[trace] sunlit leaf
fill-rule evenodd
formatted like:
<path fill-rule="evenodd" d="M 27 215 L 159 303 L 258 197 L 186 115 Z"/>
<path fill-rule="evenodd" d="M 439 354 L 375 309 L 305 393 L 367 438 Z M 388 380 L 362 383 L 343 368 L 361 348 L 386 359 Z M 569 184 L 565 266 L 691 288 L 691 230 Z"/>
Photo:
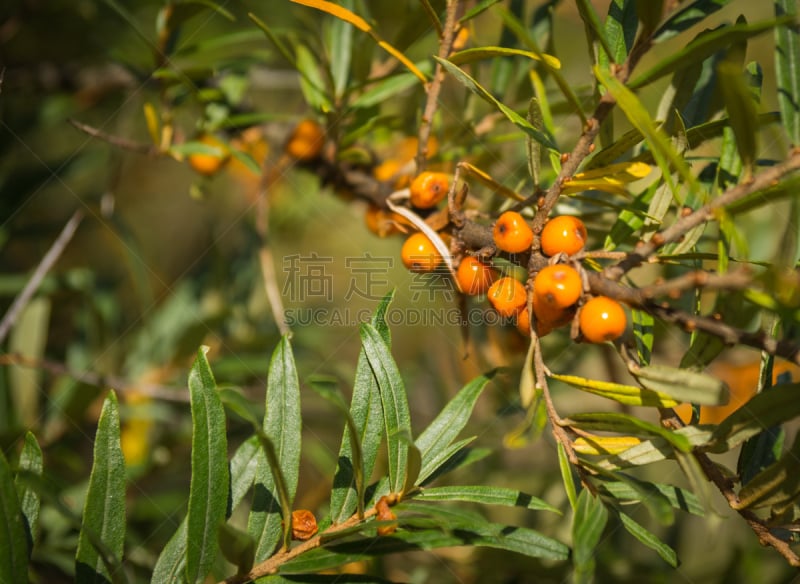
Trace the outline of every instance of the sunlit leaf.
<path fill-rule="evenodd" d="M 507 56 L 522 56 L 533 60 L 545 62 L 550 68 L 557 69 L 561 67 L 560 61 L 556 58 L 550 55 L 538 53 L 512 48 L 496 46 L 486 46 L 467 49 L 451 54 L 448 59 L 453 64 L 460 65 L 486 59 L 492 59 Z"/>
<path fill-rule="evenodd" d="M 421 82 L 426 83 L 427 79 L 423 73 L 400 51 L 381 38 L 373 28 L 362 18 L 353 12 L 344 7 L 325 0 L 291 0 L 292 2 L 314 8 L 327 13 L 354 26 L 360 30 L 369 34 L 380 47 L 397 59 L 413 73 Z"/>
<path fill-rule="evenodd" d="M 300 74 L 300 84 L 303 95 L 307 103 L 314 108 L 324 112 L 331 111 L 333 106 L 326 93 L 326 86 L 320 70 L 320 66 L 312 52 L 304 44 L 299 44 L 295 47 L 296 57 L 296 65 Z"/>
<path fill-rule="evenodd" d="M 586 430 L 607 431 L 633 435 L 658 436 L 665 439 L 676 448 L 687 453 L 691 448 L 688 439 L 684 436 L 655 424 L 645 421 L 631 415 L 619 413 L 606 412 L 604 413 L 575 413 L 565 419 L 565 423 Z"/>
<path fill-rule="evenodd" d="M 577 173 L 564 182 L 562 194 L 570 194 L 587 190 L 598 190 L 625 195 L 629 194 L 626 187 L 629 183 L 646 178 L 652 169 L 647 163 L 633 162 L 616 163 L 606 167 L 593 169 Z"/>
<path fill-rule="evenodd" d="M 642 443 L 642 439 L 634 436 L 613 436 L 589 435 L 585 434 L 575 439 L 573 446 L 575 452 L 585 455 L 594 455 L 617 454 L 624 452 L 637 445 Z"/>
<path fill-rule="evenodd" d="M 567 375 L 551 374 L 550 377 L 571 385 L 587 392 L 628 405 L 655 407 L 673 407 L 680 403 L 668 395 L 643 388 Z"/>
<path fill-rule="evenodd" d="M 227 508 L 229 477 L 225 414 L 206 355 L 207 348 L 203 347 L 198 352 L 196 360 L 190 372 L 188 383 L 191 401 L 192 421 L 192 443 L 191 462 L 192 472 L 190 484 L 187 523 L 186 579 L 192 583 L 204 580 L 216 559 L 218 547 L 217 530 L 220 523 L 224 521 Z"/>

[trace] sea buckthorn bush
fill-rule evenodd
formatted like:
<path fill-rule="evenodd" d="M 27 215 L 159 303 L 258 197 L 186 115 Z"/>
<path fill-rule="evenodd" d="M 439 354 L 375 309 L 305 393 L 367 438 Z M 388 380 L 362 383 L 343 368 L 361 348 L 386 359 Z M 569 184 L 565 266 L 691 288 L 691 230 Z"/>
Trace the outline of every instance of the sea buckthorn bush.
<path fill-rule="evenodd" d="M 800 52 L 797 1 L 724 0 L 554 0 L 469 2 L 465 0 L 204 2 L 50 2 L 10 3 L 3 15 L 0 253 L 0 440 L 0 582 L 562 582 L 721 581 L 750 572 L 765 582 L 790 582 L 800 564 L 797 466 L 800 362 Z"/>

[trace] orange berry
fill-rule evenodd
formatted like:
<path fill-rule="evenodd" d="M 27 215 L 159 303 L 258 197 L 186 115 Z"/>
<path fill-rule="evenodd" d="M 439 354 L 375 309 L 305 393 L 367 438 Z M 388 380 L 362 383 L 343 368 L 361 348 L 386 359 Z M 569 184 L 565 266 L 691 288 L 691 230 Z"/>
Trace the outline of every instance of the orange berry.
<path fill-rule="evenodd" d="M 365 224 L 370 231 L 382 238 L 391 235 L 403 232 L 400 227 L 402 225 L 409 225 L 409 222 L 399 214 L 386 210 L 376 205 L 371 203 L 365 212 Z"/>
<path fill-rule="evenodd" d="M 537 323 L 537 328 L 547 327 L 548 331 L 566 325 L 573 319 L 575 312 L 574 308 L 556 309 L 546 303 L 541 297 L 534 293 L 532 302 L 533 308 Z"/>
<path fill-rule="evenodd" d="M 205 176 L 212 176 L 218 172 L 227 161 L 229 157 L 229 152 L 227 147 L 221 140 L 210 134 L 204 134 L 198 138 L 198 141 L 209 147 L 213 148 L 217 151 L 214 153 L 199 152 L 188 155 L 187 159 L 190 166 L 198 173 Z"/>
<path fill-rule="evenodd" d="M 305 161 L 312 160 L 318 157 L 322 149 L 324 142 L 324 133 L 323 128 L 316 122 L 308 119 L 300 121 L 294 129 L 285 147 L 285 151 L 289 156 L 298 160 Z"/>
<path fill-rule="evenodd" d="M 472 256 L 465 256 L 459 264 L 456 274 L 459 286 L 463 293 L 469 295 L 477 295 L 485 293 L 491 285 L 494 280 L 494 273 L 491 267 Z"/>
<path fill-rule="evenodd" d="M 580 330 L 587 341 L 593 343 L 599 343 L 616 339 L 622 335 L 625 330 L 627 322 L 625 312 L 620 303 L 610 298 L 603 296 L 598 296 L 589 300 L 580 310 L 579 319 Z"/>
<path fill-rule="evenodd" d="M 520 214 L 513 211 L 506 211 L 500 215 L 495 224 L 493 231 L 493 236 L 496 246 L 501 250 L 512 253 L 517 253 L 525 251 L 530 248 L 533 240 L 533 232 Z"/>
<path fill-rule="evenodd" d="M 309 539 L 317 533 L 318 527 L 316 519 L 314 515 L 311 511 L 302 509 L 292 511 L 292 539 L 304 541 Z"/>
<path fill-rule="evenodd" d="M 446 173 L 425 171 L 418 175 L 412 182 L 410 186 L 410 201 L 413 206 L 424 209 L 433 207 L 441 201 L 448 193 L 450 186 L 450 177 Z"/>
<path fill-rule="evenodd" d="M 427 236 L 420 232 L 411 235 L 404 243 L 401 250 L 401 257 L 404 264 L 408 269 L 414 272 L 431 272 L 443 261 L 441 256 Z"/>
<path fill-rule="evenodd" d="M 489 287 L 488 294 L 488 299 L 498 313 L 505 317 L 510 317 L 519 313 L 525 306 L 527 302 L 527 294 L 524 286 L 517 279 L 510 277 L 503 277 L 496 281 Z"/>
<path fill-rule="evenodd" d="M 572 255 L 583 249 L 587 239 L 587 229 L 581 220 L 573 216 L 557 216 L 548 221 L 545 225 L 541 234 L 541 245 L 542 253 L 548 256 L 553 256 L 559 253 L 564 253 L 568 255 Z"/>
<path fill-rule="evenodd" d="M 517 320 L 516 325 L 521 334 L 529 337 L 531 334 L 530 325 L 531 327 L 530 316 L 527 306 L 517 315 Z M 545 322 L 537 318 L 535 325 L 538 338 L 539 337 L 543 337 L 550 333 L 553 329 L 555 324 Z"/>
<path fill-rule="evenodd" d="M 544 267 L 536 276 L 534 280 L 534 294 L 545 313 L 550 314 L 557 314 L 574 304 L 580 298 L 582 291 L 582 284 L 581 277 L 575 269 L 567 265 L 561 264 Z"/>

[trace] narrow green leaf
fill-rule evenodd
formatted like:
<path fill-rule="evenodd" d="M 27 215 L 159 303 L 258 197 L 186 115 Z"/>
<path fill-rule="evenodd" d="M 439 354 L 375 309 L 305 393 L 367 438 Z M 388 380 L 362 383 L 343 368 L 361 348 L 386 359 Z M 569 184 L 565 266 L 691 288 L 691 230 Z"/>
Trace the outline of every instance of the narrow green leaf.
<path fill-rule="evenodd" d="M 415 499 L 426 501 L 462 501 L 494 505 L 513 506 L 536 510 L 545 510 L 560 513 L 558 509 L 538 498 L 523 492 L 507 488 L 484 486 L 443 486 L 445 487 L 426 488 L 416 495 Z"/>
<path fill-rule="evenodd" d="M 759 130 L 758 113 L 753 97 L 744 79 L 741 69 L 737 65 L 727 62 L 720 63 L 717 70 L 719 82 L 728 113 L 732 129 L 736 138 L 735 142 L 740 156 L 749 173 L 753 174 L 757 153 L 757 135 Z"/>
<path fill-rule="evenodd" d="M 644 37 L 649 37 L 656 28 L 662 17 L 664 0 L 636 0 L 636 8 L 637 16 L 642 25 L 642 31 L 640 34 Z"/>
<path fill-rule="evenodd" d="M 324 112 L 331 111 L 332 104 L 326 93 L 326 86 L 320 70 L 320 66 L 312 52 L 304 45 L 298 43 L 295 47 L 296 59 L 296 63 L 300 77 L 300 82 L 301 90 L 305 99 L 309 105 L 318 110 Z"/>
<path fill-rule="evenodd" d="M 732 506 L 736 509 L 761 508 L 771 506 L 783 506 L 797 499 L 800 495 L 800 436 L 796 436 L 792 447 L 776 462 L 772 464 L 752 478 L 738 493 L 738 501 Z"/>
<path fill-rule="evenodd" d="M 353 27 L 339 18 L 325 21 L 325 30 L 327 34 L 328 60 L 330 64 L 331 75 L 333 82 L 335 96 L 340 99 L 347 88 L 351 67 L 351 62 L 353 47 Z M 341 5 L 350 11 L 354 10 L 353 0 L 344 0 Z"/>
<path fill-rule="evenodd" d="M 730 0 L 697 0 L 688 3 L 669 17 L 658 29 L 653 36 L 653 42 L 658 43 L 673 37 L 703 21 L 706 17 L 715 12 L 730 2 Z"/>
<path fill-rule="evenodd" d="M 398 369 L 384 340 L 376 328 L 365 322 L 361 327 L 361 338 L 364 351 L 374 375 L 380 392 L 388 453 L 389 488 L 396 494 L 402 491 L 407 469 L 407 449 L 399 436 L 411 433 L 409 408 L 404 385 Z"/>
<path fill-rule="evenodd" d="M 608 519 L 608 511 L 600 498 L 591 494 L 588 490 L 583 489 L 578 497 L 577 504 L 572 521 L 572 558 L 576 582 L 590 582 L 594 573 L 596 549 L 600 541 Z"/>
<path fill-rule="evenodd" d="M 550 68 L 559 69 L 561 65 L 560 61 L 553 56 L 536 52 L 532 52 L 519 49 L 497 46 L 482 46 L 463 50 L 452 54 L 448 59 L 449 62 L 456 65 L 461 65 L 481 60 L 490 59 L 507 56 L 522 56 L 532 60 L 546 62 Z"/>
<path fill-rule="evenodd" d="M 344 521 L 365 504 L 363 490 L 369 477 L 371 476 L 378 453 L 384 428 L 380 392 L 369 362 L 362 347 L 358 360 L 355 379 L 349 414 L 355 425 L 361 450 L 362 463 L 360 471 L 354 468 L 357 454 L 354 452 L 348 430 L 344 430 L 338 457 L 338 465 L 333 481 L 331 500 L 331 518 L 334 523 L 339 523 Z M 383 298 L 371 320 L 372 324 L 384 340 L 388 347 L 391 343 L 390 333 L 385 317 L 395 292 L 391 291 Z M 363 473 L 364 479 L 360 488 L 356 480 L 356 472 Z"/>
<path fill-rule="evenodd" d="M 115 574 L 119 569 L 123 551 L 126 521 L 125 512 L 125 464 L 120 443 L 120 420 L 116 395 L 112 390 L 106 398 L 101 413 L 95 438 L 93 464 L 82 519 L 81 529 L 76 556 L 76 581 L 104 583 L 116 580 Z M 103 549 L 96 549 L 94 537 L 103 543 Z"/>
<path fill-rule="evenodd" d="M 10 334 L 8 348 L 10 353 L 24 355 L 35 362 L 42 358 L 47 344 L 50 324 L 51 301 L 48 297 L 40 296 L 32 299 L 24 308 L 19 315 Z M 40 403 L 42 371 L 36 368 L 13 365 L 8 369 L 9 383 L 8 391 L 16 424 L 22 427 L 36 427 L 40 419 Z"/>
<path fill-rule="evenodd" d="M 618 516 L 626 530 L 644 545 L 656 551 L 662 559 L 672 567 L 677 568 L 679 564 L 676 552 L 669 546 L 662 541 L 654 534 L 635 521 L 627 514 L 620 512 Z"/>
<path fill-rule="evenodd" d="M 258 462 L 258 456 L 261 451 L 260 444 L 257 436 L 252 436 L 239 446 L 230 461 L 231 499 L 230 512 L 237 507 L 252 486 L 256 473 Z M 162 551 L 154 568 L 151 580 L 152 584 L 183 581 L 186 562 L 187 534 L 187 519 L 185 515 L 179 526 Z"/>
<path fill-rule="evenodd" d="M 793 24 L 783 23 L 775 28 L 775 64 L 778 93 L 778 102 L 782 120 L 782 125 L 786 128 L 791 144 L 795 146 L 800 145 L 800 28 L 796 25 L 798 10 L 797 0 L 774 0 L 775 15 L 779 19 L 787 16 L 791 18 Z"/>
<path fill-rule="evenodd" d="M 557 148 L 552 138 L 535 128 L 526 120 L 515 111 L 511 109 L 496 99 L 489 91 L 484 88 L 474 79 L 456 65 L 447 60 L 434 57 L 444 68 L 468 89 L 492 105 L 499 111 L 504 114 L 507 119 L 531 137 L 539 142 L 544 146 L 551 149 L 556 150 Z"/>
<path fill-rule="evenodd" d="M 585 430 L 606 431 L 615 432 L 626 435 L 641 435 L 662 437 L 679 450 L 686 452 L 692 449 L 688 439 L 684 436 L 655 424 L 641 420 L 635 416 L 618 413 L 607 412 L 605 413 L 579 413 L 573 414 L 566 419 L 566 423 Z"/>
<path fill-rule="evenodd" d="M 465 426 L 481 393 L 489 381 L 494 377 L 495 370 L 484 375 L 477 377 L 464 386 L 448 403 L 431 423 L 418 437 L 415 443 L 422 456 L 422 468 L 420 472 L 420 481 L 423 481 L 437 469 L 431 464 L 435 461 L 440 464 L 444 462 L 439 455 L 443 451 L 449 447 Z"/>
<path fill-rule="evenodd" d="M 159 584 L 163 582 L 186 582 L 186 576 L 185 572 L 186 568 L 187 536 L 187 517 L 184 518 L 161 552 L 154 568 L 151 580 L 151 584 Z"/>
<path fill-rule="evenodd" d="M 583 462 L 588 470 L 594 470 L 598 476 L 608 477 L 609 479 L 618 483 L 625 484 L 637 493 L 639 501 L 643 504 L 654 518 L 662 525 L 673 525 L 675 516 L 670 500 L 665 496 L 649 482 L 638 479 L 625 473 L 603 468 L 602 466 L 587 464 Z"/>
<path fill-rule="evenodd" d="M 597 464 L 605 469 L 614 470 L 631 466 L 641 466 L 668 459 L 673 459 L 676 455 L 675 448 L 666 440 L 660 437 L 656 437 L 636 445 L 622 452 L 608 457 Z M 711 437 L 711 431 L 693 426 L 687 426 L 675 431 L 675 434 L 685 438 L 692 447 L 706 447 Z"/>
<path fill-rule="evenodd" d="M 191 583 L 204 581 L 216 559 L 218 546 L 217 537 L 218 526 L 225 518 L 228 501 L 229 471 L 228 466 L 225 412 L 217 391 L 216 384 L 206 357 L 207 347 L 202 347 L 198 352 L 188 380 L 192 417 L 192 433 L 191 474 L 187 520 L 186 578 Z"/>
<path fill-rule="evenodd" d="M 21 583 L 28 581 L 28 544 L 24 520 L 14 483 L 10 467 L 1 449 L 0 450 L 0 521 L 3 525 L 0 529 L 0 582 Z"/>
<path fill-rule="evenodd" d="M 797 393 L 800 388 L 800 382 L 775 386 L 772 390 L 758 394 L 749 400 L 746 405 L 736 410 L 718 425 L 713 433 L 712 440 L 707 449 L 712 452 L 724 452 L 730 449 L 767 428 L 781 424 L 796 417 L 800 416 L 800 402 L 797 398 Z"/>
<path fill-rule="evenodd" d="M 674 72 L 691 63 L 701 62 L 713 54 L 734 44 L 742 42 L 768 31 L 779 25 L 791 22 L 792 18 L 778 18 L 778 19 L 749 24 L 738 24 L 722 27 L 705 35 L 699 36 L 688 44 L 682 49 L 670 54 L 646 71 L 640 74 L 630 81 L 627 85 L 632 90 L 641 88 L 664 76 Z"/>
<path fill-rule="evenodd" d="M 691 491 L 676 486 L 660 483 L 646 483 L 649 487 L 655 489 L 668 500 L 672 507 L 695 515 L 702 516 L 705 510 Z M 610 495 L 619 500 L 638 503 L 642 502 L 644 496 L 650 496 L 647 494 L 643 494 L 642 488 L 636 489 L 628 482 L 622 482 L 614 480 L 603 480 L 600 484 L 601 488 L 607 491 Z M 624 473 L 615 473 L 619 475 Z"/>
<path fill-rule="evenodd" d="M 40 497 L 37 492 L 17 476 L 15 484 L 18 500 L 25 524 L 25 529 L 29 545 L 28 550 L 29 557 L 35 543 L 38 541 L 39 527 L 38 522 L 40 507 Z M 19 461 L 19 470 L 41 476 L 43 471 L 43 461 L 41 448 L 32 432 L 28 431 L 25 436 L 24 442 Z"/>
<path fill-rule="evenodd" d="M 668 395 L 637 387 L 567 375 L 551 374 L 550 377 L 568 384 L 590 393 L 628 405 L 654 407 L 674 407 L 679 403 Z"/>
<path fill-rule="evenodd" d="M 531 136 L 526 136 L 526 143 L 528 167 L 535 189 L 540 185 L 541 159 L 542 152 L 541 143 L 535 140 Z M 528 115 L 527 119 L 530 124 L 539 131 L 544 132 L 545 130 L 542 111 L 538 99 L 535 97 L 529 101 Z"/>
<path fill-rule="evenodd" d="M 606 36 L 606 32 L 601 23 L 598 15 L 591 3 L 587 0 L 577 0 L 576 5 L 580 16 L 587 30 L 591 32 L 592 36 L 590 40 L 590 45 L 592 40 L 596 40 L 607 56 L 611 59 L 615 59 L 615 52 L 610 45 Z"/>
<path fill-rule="evenodd" d="M 290 521 L 284 519 L 291 516 L 291 506 L 297 487 L 300 459 L 302 426 L 300 406 L 300 390 L 295 363 L 288 337 L 284 336 L 272 354 L 269 369 L 261 443 L 266 455 L 260 458 L 256 476 L 253 503 L 248 523 L 248 531 L 256 542 L 255 562 L 260 562 L 270 556 L 284 533 L 284 541 L 291 528 Z M 281 501 L 285 496 L 289 501 Z"/>
<path fill-rule="evenodd" d="M 475 435 L 461 440 L 456 441 L 446 448 L 438 451 L 436 455 L 431 457 L 421 470 L 418 480 L 418 484 L 423 485 L 431 482 L 462 464 L 464 456 L 467 456 L 472 452 L 466 447 L 476 439 Z"/>
<path fill-rule="evenodd" d="M 564 445 L 559 441 L 557 447 L 559 466 L 560 472 L 570 506 L 574 513 L 577 506 L 577 493 L 573 475 L 573 471 L 572 466 L 568 458 Z"/>
<path fill-rule="evenodd" d="M 499 2 L 501 0 L 482 0 L 471 8 L 459 19 L 459 23 L 463 24 L 474 18 L 489 8 L 493 5 Z"/>
<path fill-rule="evenodd" d="M 672 145 L 669 139 L 650 116 L 647 110 L 636 95 L 627 87 L 614 77 L 596 67 L 595 72 L 598 79 L 616 100 L 620 108 L 634 127 L 643 135 L 653 154 L 655 160 L 659 167 L 673 194 L 677 194 L 677 188 L 671 175 L 673 169 L 679 174 L 691 192 L 699 191 L 700 187 L 691 172 L 687 164 Z"/>
<path fill-rule="evenodd" d="M 414 444 L 409 434 L 405 439 L 407 451 L 406 457 L 407 461 L 406 474 L 401 492 L 405 494 L 410 493 L 414 491 L 419 479 L 421 466 L 421 454 L 419 450 Z"/>
<path fill-rule="evenodd" d="M 649 365 L 653 348 L 654 338 L 653 330 L 655 321 L 652 315 L 640 310 L 632 310 L 634 336 L 636 343 L 638 357 L 641 364 Z"/>
<path fill-rule="evenodd" d="M 376 82 L 352 101 L 351 106 L 355 109 L 372 107 L 385 101 L 390 97 L 395 96 L 408 89 L 419 85 L 419 80 L 414 74 L 402 72 L 391 76 Z"/>
<path fill-rule="evenodd" d="M 719 379 L 709 374 L 687 369 L 680 369 L 662 365 L 650 365 L 641 367 L 631 364 L 628 371 L 646 388 L 670 396 L 680 402 L 686 402 L 704 405 L 723 405 L 728 402 L 729 396 L 727 385 Z"/>
<path fill-rule="evenodd" d="M 633 45 L 638 27 L 638 21 L 636 13 L 636 0 L 612 0 L 609 6 L 607 17 L 604 26 L 604 31 L 611 53 L 607 58 L 602 52 L 599 56 L 599 63 L 606 68 L 610 62 L 623 63 Z"/>

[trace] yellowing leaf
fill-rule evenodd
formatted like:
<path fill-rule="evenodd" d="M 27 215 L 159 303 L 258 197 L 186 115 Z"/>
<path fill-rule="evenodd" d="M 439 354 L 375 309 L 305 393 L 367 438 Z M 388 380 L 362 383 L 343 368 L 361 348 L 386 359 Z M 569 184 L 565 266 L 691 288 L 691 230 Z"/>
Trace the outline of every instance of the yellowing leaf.
<path fill-rule="evenodd" d="M 575 174 L 564 183 L 563 194 L 571 194 L 588 190 L 598 190 L 617 194 L 628 195 L 626 185 L 646 177 L 651 171 L 651 166 L 643 162 L 624 162 L 610 165 L 602 168 L 598 168 Z"/>
<path fill-rule="evenodd" d="M 584 391 L 598 395 L 627 405 L 659 407 L 664 408 L 677 406 L 679 402 L 670 396 L 663 393 L 643 388 L 567 375 L 551 374 L 551 378 L 567 383 Z"/>
<path fill-rule="evenodd" d="M 601 436 L 593 435 L 589 437 L 580 437 L 575 440 L 573 444 L 573 448 L 577 453 L 587 455 L 614 455 L 625 451 L 641 443 L 641 439 L 631 436 Z"/>
<path fill-rule="evenodd" d="M 497 182 L 489 175 L 484 171 L 466 162 L 461 163 L 463 169 L 471 176 L 487 187 L 506 197 L 518 201 L 522 201 L 526 199 L 523 196 Z"/>
<path fill-rule="evenodd" d="M 292 0 L 292 2 L 300 4 L 321 10 L 351 24 L 357 28 L 365 32 L 371 32 L 371 28 L 365 20 L 351 11 L 341 6 L 325 0 Z"/>
<path fill-rule="evenodd" d="M 533 60 L 544 62 L 550 69 L 561 69 L 561 64 L 560 60 L 553 56 L 548 54 L 531 52 L 519 49 L 491 46 L 489 47 L 480 47 L 467 49 L 453 54 L 448 58 L 451 62 L 459 65 L 479 60 L 494 58 L 504 56 L 523 56 Z"/>
<path fill-rule="evenodd" d="M 291 0 L 292 2 L 314 8 L 327 13 L 354 26 L 360 30 L 369 34 L 376 42 L 380 47 L 397 59 L 411 72 L 424 83 L 427 83 L 427 79 L 423 73 L 400 51 L 381 38 L 367 22 L 361 17 L 349 10 L 341 6 L 325 0 Z"/>
<path fill-rule="evenodd" d="M 160 133 L 158 116 L 154 107 L 149 101 L 144 104 L 144 112 L 147 128 L 153 144 L 158 145 L 160 141 Z"/>

